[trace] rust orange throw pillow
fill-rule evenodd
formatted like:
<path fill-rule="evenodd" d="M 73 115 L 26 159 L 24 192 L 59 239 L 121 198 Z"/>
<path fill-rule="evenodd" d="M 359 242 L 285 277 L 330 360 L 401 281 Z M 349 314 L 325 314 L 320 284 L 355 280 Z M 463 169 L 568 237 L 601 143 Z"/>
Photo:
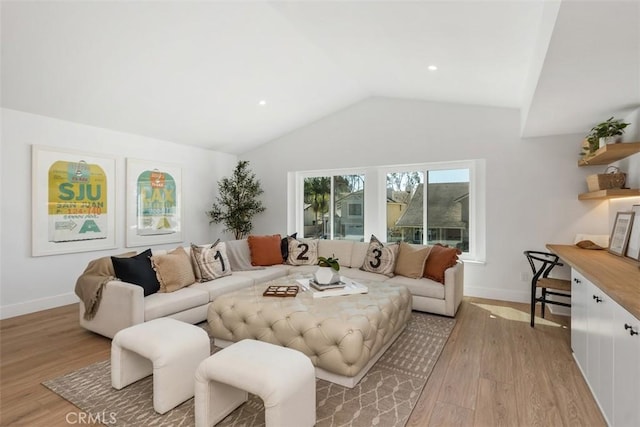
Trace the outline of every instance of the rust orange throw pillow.
<path fill-rule="evenodd" d="M 253 266 L 269 266 L 283 263 L 281 248 L 281 236 L 278 234 L 274 235 L 249 235 L 247 239 L 251 255 L 251 262 Z"/>
<path fill-rule="evenodd" d="M 456 248 L 445 247 L 440 244 L 437 244 L 432 247 L 428 257 L 427 258 L 424 269 L 423 277 L 425 277 L 444 284 L 444 274 L 445 270 L 456 265 L 458 256 L 461 252 Z"/>

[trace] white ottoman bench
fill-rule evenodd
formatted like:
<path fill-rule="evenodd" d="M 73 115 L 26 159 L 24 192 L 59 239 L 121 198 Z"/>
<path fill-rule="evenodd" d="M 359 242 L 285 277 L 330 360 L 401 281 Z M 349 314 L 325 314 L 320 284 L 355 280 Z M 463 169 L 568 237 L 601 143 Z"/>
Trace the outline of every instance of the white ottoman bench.
<path fill-rule="evenodd" d="M 248 392 L 257 395 L 263 400 L 265 408 L 265 422 L 267 427 L 303 427 L 314 426 L 316 419 L 316 388 L 314 367 L 309 358 L 299 351 L 259 341 L 246 339 L 233 344 L 202 361 L 198 367 L 195 376 L 195 427 L 210 427 L 217 423 L 248 399 Z"/>
<path fill-rule="evenodd" d="M 208 335 L 202 328 L 170 318 L 159 318 L 123 329 L 114 336 L 111 347 L 111 379 L 113 388 L 120 389 L 153 373 L 153 405 L 156 412 L 163 414 L 194 396 L 194 374 L 199 364 L 210 355 L 210 341 Z"/>

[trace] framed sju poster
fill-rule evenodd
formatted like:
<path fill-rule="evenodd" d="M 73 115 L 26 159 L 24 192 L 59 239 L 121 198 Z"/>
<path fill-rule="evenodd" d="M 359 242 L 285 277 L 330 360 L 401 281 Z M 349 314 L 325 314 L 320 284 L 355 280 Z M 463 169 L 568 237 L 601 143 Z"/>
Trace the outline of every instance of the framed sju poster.
<path fill-rule="evenodd" d="M 130 247 L 179 242 L 183 239 L 181 180 L 181 168 L 177 165 L 151 161 L 140 160 L 128 158 L 126 167 L 127 197 L 126 215 L 127 219 L 126 246 Z"/>
<path fill-rule="evenodd" d="M 32 256 L 42 256 L 68 253 L 111 249 L 116 247 L 115 220 L 115 157 L 35 145 L 32 148 Z"/>

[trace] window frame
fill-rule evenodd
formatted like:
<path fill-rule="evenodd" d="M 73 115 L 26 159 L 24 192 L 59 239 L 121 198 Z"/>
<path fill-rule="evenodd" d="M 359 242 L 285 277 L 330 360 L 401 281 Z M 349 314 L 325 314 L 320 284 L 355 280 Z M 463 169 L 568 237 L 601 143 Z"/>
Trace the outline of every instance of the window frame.
<path fill-rule="evenodd" d="M 330 169 L 290 172 L 289 176 L 288 209 L 288 233 L 296 232 L 304 234 L 304 209 L 297 208 L 304 205 L 304 179 L 316 177 L 330 177 L 346 175 L 364 175 L 364 206 L 377 207 L 377 209 L 363 209 L 364 231 L 365 242 L 371 234 L 385 238 L 387 234 L 386 201 L 386 177 L 388 173 L 399 172 L 411 172 L 418 171 L 424 173 L 425 189 L 427 189 L 428 171 L 463 169 L 469 169 L 469 250 L 461 255 L 461 259 L 473 262 L 484 263 L 486 255 L 486 216 L 485 211 L 486 190 L 485 185 L 486 167 L 484 158 L 468 160 L 375 166 L 364 168 L 350 168 Z M 329 234 L 333 240 L 334 220 L 334 198 L 333 179 L 331 179 L 331 187 L 329 217 L 330 219 Z M 423 241 L 425 243 L 428 236 L 428 224 L 424 224 Z M 425 218 L 427 214 L 427 197 L 423 198 Z"/>

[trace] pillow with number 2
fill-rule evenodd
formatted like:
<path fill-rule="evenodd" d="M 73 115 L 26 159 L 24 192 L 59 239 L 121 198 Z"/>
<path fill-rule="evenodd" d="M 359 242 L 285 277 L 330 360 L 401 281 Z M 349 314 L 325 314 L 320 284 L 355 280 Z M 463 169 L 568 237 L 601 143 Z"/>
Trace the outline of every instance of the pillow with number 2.
<path fill-rule="evenodd" d="M 200 282 L 208 281 L 223 277 L 231 274 L 230 264 L 227 256 L 225 243 L 218 241 L 209 247 L 202 247 L 192 244 L 191 249 L 192 256 L 195 261 L 194 268 L 198 270 L 196 276 Z"/>
<path fill-rule="evenodd" d="M 363 265 L 362 265 L 361 270 L 385 275 L 389 277 L 394 277 L 395 263 L 399 245 L 395 244 L 386 246 L 373 235 L 372 234 Z"/>
<path fill-rule="evenodd" d="M 294 265 L 317 265 L 317 254 L 318 240 L 312 239 L 307 239 L 299 240 L 289 236 L 287 237 L 288 243 L 288 253 L 287 264 Z"/>

